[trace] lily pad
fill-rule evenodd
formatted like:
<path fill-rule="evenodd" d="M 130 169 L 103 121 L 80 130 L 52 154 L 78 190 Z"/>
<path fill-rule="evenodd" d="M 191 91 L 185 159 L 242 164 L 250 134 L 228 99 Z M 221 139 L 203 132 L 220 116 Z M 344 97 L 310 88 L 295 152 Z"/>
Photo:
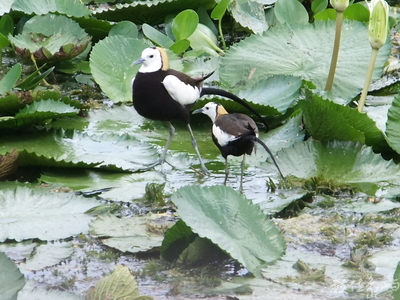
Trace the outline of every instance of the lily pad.
<path fill-rule="evenodd" d="M 264 6 L 258 1 L 237 0 L 239 1 L 232 1 L 228 9 L 231 13 L 233 18 L 242 26 L 248 28 L 256 34 L 260 34 L 266 30 L 267 30 L 269 26 L 267 22 L 265 17 Z"/>
<path fill-rule="evenodd" d="M 12 9 L 18 11 L 24 12 L 26 14 L 30 14 L 43 15 L 51 12 L 53 13 L 64 14 L 71 17 L 81 17 L 88 16 L 90 13 L 89 9 L 78 0 L 71 0 L 67 2 L 62 0 L 37 0 L 33 2 L 29 0 L 15 0 L 14 4 L 12 5 Z"/>
<path fill-rule="evenodd" d="M 37 238 L 43 240 L 52 240 L 69 237 L 80 233 L 84 233 L 88 231 L 88 224 L 91 220 L 91 216 L 85 215 L 85 211 L 95 206 L 99 205 L 99 201 L 84 198 L 71 194 L 49 193 L 42 193 L 26 188 L 17 188 L 14 190 L 3 190 L 0 194 L 0 241 L 2 242 L 8 239 L 13 239 L 17 241 L 33 238 Z M 20 207 L 24 207 L 23 211 Z"/>
<path fill-rule="evenodd" d="M 242 89 L 249 88 L 261 80 L 274 75 L 288 75 L 297 76 L 316 85 L 317 89 L 323 92 L 328 74 L 331 56 L 326 54 L 332 52 L 335 28 L 335 22 L 330 21 L 292 26 L 282 25 L 272 28 L 261 35 L 253 35 L 234 45 L 227 51 L 225 57 L 221 61 L 220 78 L 223 84 L 230 87 L 234 87 Z M 330 99 L 341 104 L 349 103 L 363 88 L 369 62 L 371 50 L 367 37 L 367 27 L 360 22 L 352 21 L 345 21 L 343 27 L 341 45 L 332 92 L 324 93 Z M 388 42 L 379 52 L 373 78 L 378 79 L 382 73 L 384 65 L 390 52 L 390 43 Z M 248 81 L 249 74 L 252 74 L 252 79 Z"/>
<path fill-rule="evenodd" d="M 384 160 L 381 155 L 374 153 L 371 147 L 367 147 L 358 143 L 333 141 L 325 144 L 317 141 L 310 140 L 297 143 L 290 147 L 278 152 L 276 159 L 284 175 L 292 175 L 301 178 L 321 177 L 334 182 L 355 184 L 364 183 L 372 183 L 387 182 L 396 184 L 400 184 L 400 179 L 398 175 L 400 171 L 400 166 L 391 161 Z"/>
<path fill-rule="evenodd" d="M 60 15 L 47 14 L 42 16 L 35 16 L 26 22 L 21 34 L 14 36 L 9 35 L 10 42 L 12 43 L 17 54 L 22 57 L 30 59 L 32 53 L 36 61 L 41 62 L 56 60 L 68 60 L 78 55 L 86 49 L 91 39 L 81 27 L 73 20 L 64 16 Z"/>
<path fill-rule="evenodd" d="M 78 132 L 58 130 L 59 131 L 39 131 L 34 133 L 21 135 L 17 137 L 14 135 L 8 135 L 2 138 L 2 144 L 1 153 L 10 151 L 15 148 L 20 152 L 20 164 L 26 166 L 31 165 L 40 166 L 55 166 L 64 167 L 73 164 L 77 167 L 82 163 L 82 167 L 86 167 L 90 165 L 109 170 L 115 170 L 136 171 L 142 168 L 146 163 L 150 164 L 157 159 L 157 154 L 155 149 L 151 146 L 127 135 L 115 135 L 111 134 L 95 135 L 90 135 Z"/>
<path fill-rule="evenodd" d="M 215 244 L 245 266 L 252 273 L 258 277 L 261 273 L 261 267 L 267 264 L 272 264 L 282 256 L 285 250 L 285 243 L 283 237 L 272 221 L 254 204 L 237 192 L 230 188 L 225 186 L 214 186 L 207 188 L 203 188 L 199 186 L 188 186 L 179 189 L 176 193 L 172 195 L 171 200 L 178 206 L 177 211 L 184 222 L 196 233 L 201 237 L 210 239 Z"/>
<path fill-rule="evenodd" d="M 18 268 L 4 253 L 0 252 L 0 282 L 2 283 L 0 286 L 0 293 L 3 299 L 12 300 L 17 300 L 18 291 L 22 289 L 25 284 L 25 280 L 23 275 Z"/>
<path fill-rule="evenodd" d="M 147 229 L 147 223 L 160 217 L 159 215 L 153 214 L 148 214 L 144 216 L 136 216 L 129 218 L 118 218 L 108 213 L 100 216 L 90 224 L 90 233 L 91 235 L 100 239 L 102 243 L 110 247 L 115 248 L 123 252 L 131 252 L 133 253 L 146 251 L 155 247 L 160 247 L 164 236 L 160 234 L 152 232 Z"/>

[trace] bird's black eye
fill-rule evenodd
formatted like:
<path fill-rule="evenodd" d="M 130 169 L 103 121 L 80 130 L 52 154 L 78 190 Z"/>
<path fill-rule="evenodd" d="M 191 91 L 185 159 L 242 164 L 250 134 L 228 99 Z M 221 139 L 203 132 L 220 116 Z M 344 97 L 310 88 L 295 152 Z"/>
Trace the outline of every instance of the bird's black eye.
<path fill-rule="evenodd" d="M 155 55 L 150 55 L 150 58 L 153 58 L 154 56 Z"/>

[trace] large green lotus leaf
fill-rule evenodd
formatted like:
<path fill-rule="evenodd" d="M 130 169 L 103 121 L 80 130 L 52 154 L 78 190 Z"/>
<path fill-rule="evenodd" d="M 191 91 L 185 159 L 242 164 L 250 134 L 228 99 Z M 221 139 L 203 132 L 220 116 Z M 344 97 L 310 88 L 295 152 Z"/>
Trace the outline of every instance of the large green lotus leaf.
<path fill-rule="evenodd" d="M 142 1 L 134 1 L 131 3 L 125 3 L 123 4 L 119 3 L 112 5 L 102 6 L 98 6 L 93 12 L 97 18 L 115 21 L 130 20 L 137 24 L 147 23 L 153 25 L 163 23 L 166 15 L 178 12 L 187 9 L 192 9 L 197 10 L 200 6 L 207 10 L 212 9 L 215 5 L 215 0 L 204 0 L 200 1 L 196 0 L 146 0 Z"/>
<path fill-rule="evenodd" d="M 25 280 L 23 275 L 18 268 L 4 253 L 0 252 L 0 294 L 2 299 L 13 300 L 18 300 L 18 291 L 22 289 L 25 284 Z"/>
<path fill-rule="evenodd" d="M 178 206 L 177 211 L 184 222 L 198 235 L 209 239 L 232 257 L 242 264 L 251 272 L 255 275 L 260 275 L 260 270 L 262 266 L 273 263 L 283 255 L 285 250 L 285 244 L 283 236 L 270 219 L 262 212 L 260 208 L 231 188 L 224 186 L 201 187 L 199 186 L 188 186 L 179 189 L 176 193 L 172 195 L 171 200 Z"/>
<path fill-rule="evenodd" d="M 26 14 L 31 14 L 42 15 L 46 14 L 50 12 L 67 15 L 71 17 L 78 17 L 89 16 L 90 12 L 87 6 L 83 5 L 81 1 L 77 0 L 71 0 L 67 1 L 61 0 L 37 0 L 33 1 L 29 0 L 16 0 L 12 6 L 12 10 L 20 11 Z"/>
<path fill-rule="evenodd" d="M 393 281 L 394 279 L 393 285 L 394 289 L 392 291 L 393 296 L 395 300 L 399 300 L 400 298 L 400 288 L 399 284 L 400 280 L 400 262 L 398 262 L 393 277 Z"/>
<path fill-rule="evenodd" d="M 135 171 L 143 167 L 144 164 L 154 162 L 157 158 L 156 150 L 150 145 L 137 140 L 127 135 L 115 135 L 111 134 L 91 135 L 73 131 L 67 131 L 59 130 L 57 131 L 43 131 L 27 134 L 22 134 L 16 137 L 15 135 L 8 135 L 1 138 L 2 142 L 1 153 L 6 153 L 15 148 L 19 151 L 26 150 L 27 154 L 32 153 L 39 159 L 42 157 L 43 163 L 36 161 L 25 160 L 22 154 L 20 156 L 23 165 L 64 166 L 66 162 L 90 164 L 100 164 L 96 167 L 113 170 L 124 170 Z"/>
<path fill-rule="evenodd" d="M 97 43 L 92 49 L 90 57 L 90 66 L 93 77 L 110 99 L 115 102 L 127 102 L 132 101 L 131 83 L 137 72 L 139 67 L 131 66 L 132 62 L 140 58 L 142 52 L 148 45 L 142 40 L 116 35 L 118 36 L 110 36 Z"/>
<path fill-rule="evenodd" d="M 160 247 L 164 237 L 163 234 L 153 233 L 147 229 L 147 223 L 161 217 L 159 215 L 153 214 L 149 214 L 142 216 L 136 216 L 129 218 L 118 218 L 108 213 L 108 214 L 101 215 L 95 220 L 90 223 L 90 235 L 100 239 L 102 243 L 110 247 L 115 248 L 123 252 L 129 251 L 133 253 L 146 251 L 155 247 Z"/>
<path fill-rule="evenodd" d="M 43 171 L 42 175 L 39 179 L 39 181 L 56 186 L 61 186 L 70 188 L 77 191 L 88 192 L 112 188 L 109 190 L 105 190 L 101 192 L 100 197 L 114 201 L 130 202 L 135 199 L 142 199 L 145 194 L 145 187 L 150 182 L 157 182 L 162 183 L 164 180 L 160 172 L 153 171 L 149 171 L 141 173 L 119 173 L 95 170 L 82 169 L 78 169 L 53 169 Z"/>
<path fill-rule="evenodd" d="M 269 28 L 268 24 L 265 17 L 264 5 L 257 1 L 237 0 L 239 1 L 232 1 L 228 8 L 236 22 L 237 22 L 242 26 L 248 28 L 256 34 L 260 34 Z"/>
<path fill-rule="evenodd" d="M 328 74 L 335 31 L 335 22 L 329 21 L 292 26 L 284 25 L 273 27 L 262 35 L 253 35 L 231 47 L 221 61 L 220 78 L 223 83 L 228 86 L 241 88 L 250 87 L 261 80 L 274 75 L 293 75 L 314 83 L 318 89 L 323 92 Z M 356 21 L 345 21 L 343 25 L 341 44 L 335 78 L 332 92 L 325 93 L 327 97 L 341 104 L 350 102 L 361 90 L 364 84 L 371 53 L 371 48 L 367 38 L 368 30 L 365 25 Z M 378 79 L 382 73 L 384 64 L 390 52 L 390 44 L 389 42 L 379 51 L 373 78 Z M 252 79 L 248 81 L 249 74 L 252 74 Z"/>
<path fill-rule="evenodd" d="M 273 76 L 266 79 L 261 80 L 250 89 L 243 90 L 238 93 L 238 96 L 247 100 L 254 103 L 260 104 L 266 106 L 270 106 L 276 108 L 280 113 L 284 113 L 293 103 L 298 97 L 300 88 L 302 84 L 302 80 L 300 78 L 292 76 Z"/>
<path fill-rule="evenodd" d="M 398 175 L 400 171 L 400 167 L 393 162 L 384 160 L 381 155 L 374 153 L 371 147 L 364 146 L 359 143 L 334 141 L 325 144 L 317 141 L 309 140 L 307 141 L 298 143 L 277 153 L 276 159 L 284 175 L 292 175 L 301 178 L 321 177 L 325 179 L 340 183 L 350 183 L 350 184 L 387 182 L 396 184 L 400 183 L 400 179 Z M 268 164 L 268 168 L 273 168 L 273 165 Z"/>
<path fill-rule="evenodd" d="M 10 11 L 11 8 L 15 0 L 4 0 L 0 2 L 0 16 L 2 16 Z"/>
<path fill-rule="evenodd" d="M 355 109 L 337 104 L 314 95 L 310 99 L 298 102 L 301 109 L 302 107 L 304 124 L 307 131 L 314 139 L 325 142 L 335 140 L 361 142 L 373 147 L 377 151 L 381 152 L 390 149 L 382 132 L 377 127 L 374 121 L 369 118 L 367 114 L 361 114 Z"/>
<path fill-rule="evenodd" d="M 88 300 L 110 299 L 115 300 L 153 300 L 153 297 L 147 296 L 139 296 L 139 289 L 136 281 L 134 277 L 131 273 L 128 267 L 121 265 L 117 265 L 114 270 L 112 274 L 101 279 L 97 282 L 95 286 L 88 291 L 86 298 Z"/>
<path fill-rule="evenodd" d="M 400 95 L 396 95 L 388 112 L 388 118 L 386 124 L 386 129 L 387 141 L 392 148 L 398 153 L 400 154 Z"/>
<path fill-rule="evenodd" d="M 140 58 L 142 51 L 151 45 L 142 40 L 117 35 L 115 36 L 110 36 L 97 43 L 92 49 L 90 57 L 90 68 L 95 81 L 99 84 L 101 88 L 113 102 L 128 102 L 132 101 L 132 95 L 131 88 L 132 80 L 135 76 L 140 66 L 131 66 L 131 63 Z M 170 58 L 170 67 L 178 70 L 182 69 L 181 62 L 171 52 L 167 52 Z"/>
<path fill-rule="evenodd" d="M 36 101 L 20 110 L 14 117 L 4 118 L 0 118 L 0 128 L 15 128 L 23 126 L 27 126 L 32 124 L 36 124 L 50 120 L 53 118 L 70 116 L 79 114 L 79 109 L 76 108 L 62 102 L 50 99 L 46 100 Z"/>
<path fill-rule="evenodd" d="M 65 260 L 73 254 L 74 250 L 73 246 L 71 242 L 58 242 L 52 243 L 44 244 L 36 246 L 32 255 L 27 258 L 24 262 L 19 264 L 20 270 L 24 273 L 28 273 L 34 270 L 40 270 L 51 266 L 56 265 Z"/>
<path fill-rule="evenodd" d="M 37 238 L 43 240 L 52 240 L 65 238 L 82 233 L 86 233 L 91 217 L 85 214 L 87 210 L 100 204 L 97 200 L 88 199 L 68 193 L 43 193 L 25 188 L 17 188 L 14 190 L 3 190 L 0 194 L 0 241 L 2 242 L 8 239 L 14 239 L 17 241 L 33 238 Z"/>

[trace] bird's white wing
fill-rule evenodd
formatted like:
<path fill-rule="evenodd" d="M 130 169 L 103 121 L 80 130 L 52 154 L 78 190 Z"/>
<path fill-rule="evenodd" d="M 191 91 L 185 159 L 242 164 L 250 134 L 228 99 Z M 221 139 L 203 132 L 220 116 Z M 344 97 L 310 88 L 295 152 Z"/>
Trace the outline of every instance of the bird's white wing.
<path fill-rule="evenodd" d="M 162 82 L 168 92 L 173 99 L 183 105 L 191 104 L 197 101 L 200 96 L 200 92 L 199 89 L 183 82 L 175 76 L 171 75 L 167 75 Z"/>
<path fill-rule="evenodd" d="M 228 143 L 237 139 L 239 138 L 231 134 L 229 134 L 225 132 L 219 127 L 214 124 L 212 128 L 212 132 L 214 136 L 217 140 L 218 144 L 223 147 L 224 146 L 228 144 Z"/>

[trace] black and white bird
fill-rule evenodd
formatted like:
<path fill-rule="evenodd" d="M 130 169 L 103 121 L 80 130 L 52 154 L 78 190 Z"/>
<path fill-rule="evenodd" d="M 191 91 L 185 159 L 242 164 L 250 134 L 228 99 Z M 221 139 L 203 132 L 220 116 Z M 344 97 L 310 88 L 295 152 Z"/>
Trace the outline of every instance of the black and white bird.
<path fill-rule="evenodd" d="M 246 102 L 234 95 L 226 91 L 214 88 L 202 88 L 203 82 L 213 74 L 213 72 L 198 78 L 193 78 L 181 72 L 169 68 L 168 56 L 164 48 L 154 47 L 144 49 L 140 58 L 132 63 L 132 65 L 142 64 L 136 76 L 132 81 L 132 95 L 134 108 L 142 116 L 149 119 L 168 122 L 169 128 L 169 138 L 159 160 L 149 166 L 152 167 L 164 163 L 168 149 L 175 133 L 175 129 L 171 123 L 172 120 L 181 120 L 185 122 L 190 133 L 192 145 L 199 159 L 203 173 L 209 173 L 201 158 L 193 132 L 190 125 L 190 111 L 194 104 L 202 95 L 209 94 L 215 94 L 230 98 L 240 103 L 251 111 L 265 123 L 259 114 L 250 106 Z"/>
<path fill-rule="evenodd" d="M 282 178 L 284 178 L 276 161 L 271 152 L 264 142 L 258 138 L 259 129 L 253 119 L 244 114 L 236 113 L 229 114 L 221 104 L 213 102 L 209 102 L 202 108 L 193 111 L 193 114 L 202 113 L 210 117 L 213 123 L 212 128 L 212 138 L 225 160 L 225 176 L 224 185 L 226 185 L 229 173 L 228 163 L 227 159 L 228 155 L 239 156 L 243 156 L 241 166 L 240 191 L 243 191 L 243 178 L 245 163 L 245 155 L 253 152 L 255 142 L 261 144 L 271 157 Z"/>

